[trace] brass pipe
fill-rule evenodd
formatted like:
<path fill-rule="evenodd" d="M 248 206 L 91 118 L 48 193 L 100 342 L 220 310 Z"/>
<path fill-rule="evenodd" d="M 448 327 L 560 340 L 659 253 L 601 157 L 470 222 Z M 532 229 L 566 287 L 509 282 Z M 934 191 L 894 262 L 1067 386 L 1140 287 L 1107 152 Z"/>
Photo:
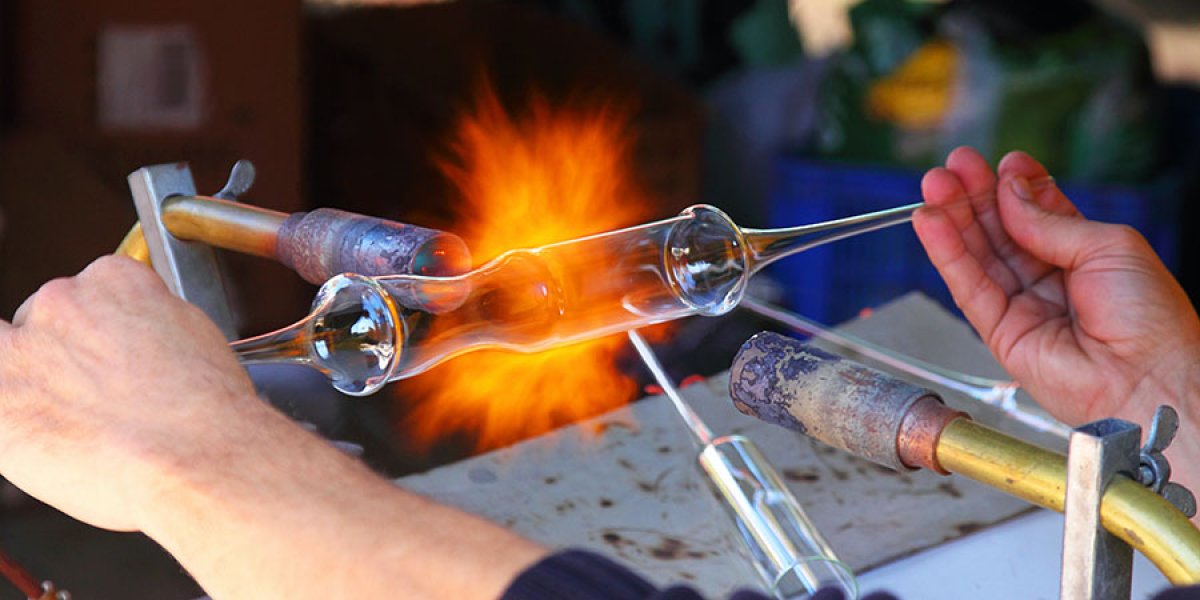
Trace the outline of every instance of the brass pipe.
<path fill-rule="evenodd" d="M 140 222 L 137 222 L 124 237 L 115 251 L 114 254 L 131 258 L 147 265 L 151 264 L 148 248 Z"/>
<path fill-rule="evenodd" d="M 219 248 L 269 258 L 276 258 L 276 244 L 280 228 L 288 214 L 211 197 L 181 196 L 169 199 L 163 204 L 162 219 L 170 233 L 181 240 L 200 241 Z M 127 233 L 115 253 L 150 264 L 149 254 L 140 222 Z"/>
<path fill-rule="evenodd" d="M 964 418 L 952 420 L 943 430 L 937 442 L 936 454 L 938 463 L 947 470 L 990 486 L 1043 507 L 1063 512 L 1065 499 L 1066 461 L 1064 456 L 1030 444 Z M 1107 487 L 1101 502 L 1101 522 L 1106 529 L 1145 555 L 1175 585 L 1200 583 L 1200 530 L 1164 498 L 1124 476 L 1119 476 Z"/>
<path fill-rule="evenodd" d="M 279 212 L 250 205 L 209 197 L 188 197 L 183 196 L 167 199 L 162 205 L 162 220 L 167 229 L 180 240 L 198 241 L 227 250 L 268 258 L 276 258 L 276 244 L 281 226 L 289 215 Z"/>

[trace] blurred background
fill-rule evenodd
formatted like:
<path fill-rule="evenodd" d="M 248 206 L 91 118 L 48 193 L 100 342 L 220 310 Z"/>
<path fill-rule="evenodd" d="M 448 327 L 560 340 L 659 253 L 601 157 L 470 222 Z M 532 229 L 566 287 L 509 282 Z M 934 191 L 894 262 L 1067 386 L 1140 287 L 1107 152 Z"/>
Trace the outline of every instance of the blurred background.
<path fill-rule="evenodd" d="M 518 247 L 552 240 L 495 234 L 506 223 L 541 224 L 541 234 L 580 235 L 673 214 L 690 203 L 713 203 L 749 227 L 793 225 L 915 202 L 921 174 L 959 144 L 973 145 L 992 161 L 1017 148 L 1039 157 L 1089 218 L 1133 225 L 1147 237 L 1195 300 L 1200 292 L 1196 237 L 1189 236 L 1200 191 L 1200 5 L 1184 0 L 954 0 L 943 2 L 900 0 L 556 0 L 425 2 L 341 0 L 109 0 L 0 0 L 0 316 L 6 317 L 45 280 L 74 273 L 116 245 L 136 219 L 125 176 L 144 165 L 187 160 L 204 195 L 217 191 L 237 158 L 253 160 L 259 179 L 245 201 L 290 213 L 328 206 L 462 233 L 473 246 Z M 365 402 L 332 399 L 317 379 L 266 373 L 257 379 L 272 401 L 333 437 L 361 444 L 368 462 L 389 476 L 403 475 L 507 444 L 642 396 L 646 379 L 627 350 L 610 345 L 583 358 L 616 369 L 601 399 L 581 402 L 564 365 L 507 364 L 531 382 L 510 396 L 548 417 L 499 431 L 492 424 L 496 391 L 449 388 L 464 371 L 435 370 Z M 105 534 L 72 523 L 7 487 L 0 516 L 0 544 L 36 572 L 85 597 L 191 598 L 201 593 L 166 555 L 140 536 Z M 835 324 L 914 289 L 954 306 L 909 228 L 899 228 L 819 249 L 780 263 L 756 291 L 817 320 Z M 285 268 L 260 259 L 223 254 L 242 335 L 261 333 L 302 317 L 314 290 Z M 722 371 L 739 343 L 763 325 L 737 315 L 719 320 L 693 319 L 654 336 L 676 379 Z M 533 155 L 547 177 L 593 160 L 569 136 L 597 130 L 616 166 L 593 173 L 585 186 L 547 182 L 538 202 L 517 204 L 495 190 L 529 183 L 515 178 L 520 157 Z M 470 422 L 439 422 L 439 390 L 479 396 L 481 418 Z M 541 145 L 562 130 L 566 145 Z M 21 597 L 0 585 L 0 598 Z M 485 162 L 502 174 L 483 176 Z"/>

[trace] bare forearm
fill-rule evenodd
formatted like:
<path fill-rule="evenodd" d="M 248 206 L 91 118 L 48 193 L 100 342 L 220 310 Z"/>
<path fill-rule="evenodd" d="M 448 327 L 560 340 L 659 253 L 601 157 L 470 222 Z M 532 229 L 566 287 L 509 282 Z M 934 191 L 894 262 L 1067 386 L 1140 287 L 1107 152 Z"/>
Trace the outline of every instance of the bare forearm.
<path fill-rule="evenodd" d="M 268 597 L 293 598 L 365 597 L 442 598 L 496 598 L 519 571 L 539 559 L 544 551 L 534 544 L 478 518 L 438 504 L 399 489 L 276 414 L 263 416 L 243 451 L 233 452 L 213 469 L 187 465 L 179 469 L 153 505 L 160 507 L 147 517 L 145 531 L 169 550 L 214 598 Z"/>
<path fill-rule="evenodd" d="M 21 306 L 11 323 L 0 323 L 0 473 L 30 494 L 89 524 L 119 531 L 142 530 L 168 549 L 215 598 L 329 598 L 333 597 L 482 598 L 498 596 L 519 571 L 542 555 L 538 546 L 483 521 L 400 490 L 299 427 L 261 401 L 218 330 L 202 312 L 173 296 L 151 269 L 127 259 L 106 256 L 75 277 L 49 282 Z"/>

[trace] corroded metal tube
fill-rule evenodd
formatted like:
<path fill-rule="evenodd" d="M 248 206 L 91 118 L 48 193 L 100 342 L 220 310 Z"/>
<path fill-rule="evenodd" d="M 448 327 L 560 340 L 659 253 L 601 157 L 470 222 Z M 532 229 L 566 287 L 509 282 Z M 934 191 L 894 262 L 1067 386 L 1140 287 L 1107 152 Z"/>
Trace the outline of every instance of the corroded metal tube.
<path fill-rule="evenodd" d="M 461 238 L 449 233 L 332 209 L 318 209 L 311 212 L 288 214 L 216 198 L 183 195 L 164 202 L 161 218 L 171 234 L 182 240 L 202 242 L 215 247 L 278 260 L 293 269 L 310 283 L 319 284 L 340 273 L 351 272 L 371 276 L 400 274 L 455 275 L 470 269 L 470 253 Z M 129 233 L 115 252 L 149 263 L 149 256 L 139 223 Z"/>
<path fill-rule="evenodd" d="M 742 346 L 730 369 L 730 394 L 736 407 L 743 413 L 804 433 L 827 444 L 896 470 L 904 470 L 918 466 L 903 463 L 897 444 L 905 414 L 923 398 L 941 404 L 932 392 L 778 334 L 765 332 L 753 337 Z"/>
<path fill-rule="evenodd" d="M 322 207 L 311 212 L 291 214 L 279 227 L 276 257 L 311 283 L 322 282 L 340 273 L 351 272 L 368 275 L 414 274 L 419 275 L 454 275 L 463 273 L 470 269 L 470 258 L 466 245 L 458 236 L 440 231 Z"/>

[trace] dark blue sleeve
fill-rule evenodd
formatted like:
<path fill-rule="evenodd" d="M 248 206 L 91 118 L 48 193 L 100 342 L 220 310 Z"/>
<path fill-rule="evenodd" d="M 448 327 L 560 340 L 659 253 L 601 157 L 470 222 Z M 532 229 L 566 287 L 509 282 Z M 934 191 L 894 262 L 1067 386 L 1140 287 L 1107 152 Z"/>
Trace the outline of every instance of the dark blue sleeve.
<path fill-rule="evenodd" d="M 568 549 L 548 556 L 518 575 L 500 599 L 507 600 L 705 600 L 694 589 L 684 586 L 676 586 L 660 590 L 627 568 L 603 556 L 588 551 Z M 766 596 L 753 590 L 736 591 L 728 600 L 771 600 Z M 841 593 L 836 590 L 820 590 L 812 600 L 843 600 Z M 896 600 L 888 594 L 872 594 L 862 600 Z"/>
<path fill-rule="evenodd" d="M 694 589 L 684 586 L 676 586 L 660 590 L 627 568 L 603 556 L 588 551 L 567 549 L 548 556 L 517 576 L 501 598 L 507 600 L 705 600 Z M 770 600 L 757 592 L 744 591 L 735 593 L 729 600 Z"/>
<path fill-rule="evenodd" d="M 519 574 L 502 596 L 500 600 L 548 600 L 567 599 L 590 600 L 644 600 L 656 592 L 654 586 L 629 570 L 600 555 L 585 551 L 568 549 L 550 555 Z"/>
<path fill-rule="evenodd" d="M 1166 590 L 1154 596 L 1153 600 L 1200 600 L 1200 586 L 1189 586 L 1187 587 L 1179 587 Z"/>

